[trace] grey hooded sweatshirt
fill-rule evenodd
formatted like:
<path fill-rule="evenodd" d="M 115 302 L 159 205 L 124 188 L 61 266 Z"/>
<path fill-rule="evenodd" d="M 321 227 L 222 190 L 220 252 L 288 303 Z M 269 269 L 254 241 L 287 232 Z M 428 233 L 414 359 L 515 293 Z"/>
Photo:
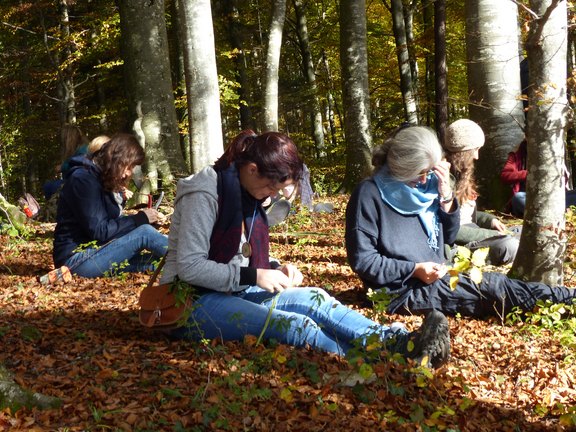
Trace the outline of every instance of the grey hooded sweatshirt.
<path fill-rule="evenodd" d="M 228 264 L 222 264 L 208 259 L 211 235 L 218 216 L 217 173 L 210 165 L 197 174 L 178 180 L 173 216 L 171 220 L 167 256 L 160 282 L 167 283 L 172 282 L 177 275 L 182 280 L 194 286 L 222 292 L 233 292 L 245 290 L 247 285 L 240 285 L 240 267 L 248 267 L 249 259 L 242 256 L 240 246 L 245 240 L 244 232 L 235 257 Z"/>

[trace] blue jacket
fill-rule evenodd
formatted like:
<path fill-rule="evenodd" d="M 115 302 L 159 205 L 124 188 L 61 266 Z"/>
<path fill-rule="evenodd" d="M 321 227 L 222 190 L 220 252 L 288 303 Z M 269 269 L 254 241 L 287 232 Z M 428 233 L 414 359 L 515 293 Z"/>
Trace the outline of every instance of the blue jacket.
<path fill-rule="evenodd" d="M 104 190 L 100 176 L 100 169 L 89 159 L 84 156 L 77 156 L 70 159 L 70 168 L 64 180 L 64 184 L 59 197 L 53 246 L 53 258 L 56 268 L 64 265 L 68 258 L 72 256 L 78 247 L 95 241 L 96 245 L 100 246 L 116 238 L 123 236 L 141 225 L 148 223 L 148 219 L 144 211 L 130 216 L 120 216 L 121 210 L 112 193 Z"/>

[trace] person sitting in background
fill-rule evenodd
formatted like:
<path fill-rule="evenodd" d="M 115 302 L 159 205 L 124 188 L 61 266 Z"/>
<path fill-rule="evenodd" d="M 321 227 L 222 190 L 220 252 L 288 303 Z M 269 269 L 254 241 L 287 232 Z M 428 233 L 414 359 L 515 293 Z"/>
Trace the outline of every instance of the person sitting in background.
<path fill-rule="evenodd" d="M 502 182 L 511 186 L 512 190 L 512 195 L 506 208 L 515 216 L 519 218 L 523 218 L 526 204 L 526 181 L 528 172 L 527 169 L 527 141 L 525 137 L 515 151 L 509 153 L 507 160 L 502 169 L 500 176 Z M 572 190 L 566 189 L 565 200 L 565 207 L 576 206 L 576 191 Z"/>
<path fill-rule="evenodd" d="M 476 123 L 467 119 L 460 119 L 450 124 L 446 131 L 445 144 L 446 158 L 451 165 L 451 172 L 455 178 L 454 193 L 460 204 L 460 226 L 455 243 L 466 247 L 472 251 L 489 246 L 488 262 L 493 265 L 501 265 L 513 262 L 517 252 L 519 244 L 519 238 L 507 234 L 512 232 L 496 217 L 488 213 L 478 211 L 476 201 L 478 196 L 474 174 L 474 162 L 479 156 L 479 149 L 484 145 L 485 137 L 481 127 Z"/>
<path fill-rule="evenodd" d="M 460 205 L 452 190 L 450 175 L 450 163 L 444 160 L 442 148 L 434 131 L 426 127 L 412 126 L 397 131 L 374 151 L 372 162 L 375 167 L 373 176 L 361 182 L 354 191 L 347 206 L 345 239 L 348 260 L 353 271 L 357 273 L 367 288 L 384 290 L 391 298 L 387 312 L 401 314 L 425 313 L 431 310 L 439 310 L 446 314 L 479 317 L 505 317 L 515 306 L 524 311 L 531 311 L 538 300 L 549 300 L 555 303 L 571 304 L 576 295 L 576 291 L 565 287 L 551 287 L 542 283 L 515 280 L 496 272 L 483 272 L 481 281 L 477 283 L 466 274 L 460 273 L 456 287 L 451 287 L 445 245 L 452 245 L 460 227 Z"/>
<path fill-rule="evenodd" d="M 66 173 L 69 167 L 69 162 L 71 157 L 86 154 L 88 145 L 88 140 L 77 125 L 66 124 L 62 127 L 60 135 L 61 157 L 61 163 L 54 168 L 59 178 L 54 180 L 48 181 L 43 184 L 43 191 L 46 200 L 49 200 L 52 195 L 58 192 L 64 182 L 62 178 Z"/>
<path fill-rule="evenodd" d="M 303 165 L 293 141 L 285 133 L 269 132 L 259 135 L 249 130 L 240 133 L 214 165 L 178 182 L 170 229 L 168 251 L 160 283 L 187 283 L 195 292 L 187 324 L 171 331 L 171 337 L 196 340 L 218 338 L 225 341 L 242 339 L 248 335 L 273 339 L 281 343 L 345 355 L 354 345 L 355 340 L 365 341 L 370 335 L 376 335 L 389 350 L 401 353 L 436 367 L 446 362 L 449 354 L 449 334 L 447 319 L 439 312 L 430 312 L 419 331 L 409 333 L 401 323 L 395 323 L 389 327 L 369 319 L 358 312 L 343 305 L 321 288 L 299 288 L 304 278 L 294 265 L 271 262 L 269 255 L 269 233 L 267 219 L 262 203 L 269 197 L 298 182 L 302 174 Z M 407 349 L 410 339 L 414 344 L 414 351 Z"/>
<path fill-rule="evenodd" d="M 58 201 L 58 205 L 53 245 L 53 256 L 55 267 L 67 266 L 75 274 L 85 277 L 97 277 L 118 272 L 140 272 L 154 269 L 158 260 L 165 254 L 168 242 L 167 237 L 159 232 L 152 225 L 160 217 L 155 209 L 145 209 L 133 215 L 121 217 L 121 209 L 113 195 L 125 187 L 131 176 L 134 167 L 144 162 L 144 151 L 134 136 L 127 134 L 119 134 L 114 136 L 92 155 L 73 157 Z"/>
<path fill-rule="evenodd" d="M 110 137 L 106 135 L 98 135 L 91 140 L 88 145 L 86 154 L 89 156 L 92 155 L 98 151 L 104 144 L 110 140 Z"/>
<path fill-rule="evenodd" d="M 76 156 L 85 155 L 88 151 L 88 147 L 89 141 L 78 126 L 67 124 L 62 127 L 61 136 L 62 148 L 61 157 L 62 163 L 59 169 L 64 177 L 70 168 L 69 164 L 72 157 Z"/>
<path fill-rule="evenodd" d="M 303 164 L 303 171 L 302 176 L 297 185 L 293 185 L 280 191 L 278 194 L 266 200 L 263 204 L 267 214 L 270 228 L 284 221 L 290 214 L 292 203 L 298 195 L 299 197 L 301 206 L 308 209 L 310 212 L 325 213 L 331 213 L 334 209 L 332 204 L 324 202 L 313 204 L 314 193 L 310 181 L 310 172 L 306 164 Z"/>

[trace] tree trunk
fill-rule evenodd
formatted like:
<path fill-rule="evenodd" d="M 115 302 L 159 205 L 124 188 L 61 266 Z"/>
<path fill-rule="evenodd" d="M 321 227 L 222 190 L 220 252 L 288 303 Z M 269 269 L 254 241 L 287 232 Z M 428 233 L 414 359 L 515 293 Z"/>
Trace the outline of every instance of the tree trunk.
<path fill-rule="evenodd" d="M 302 56 L 303 72 L 309 87 L 310 114 L 312 127 L 312 133 L 315 145 L 316 155 L 318 158 L 326 156 L 324 145 L 324 141 L 323 120 L 317 93 L 315 70 L 312 58 L 312 54 L 310 48 L 310 43 L 308 34 L 307 21 L 302 0 L 295 0 L 294 3 L 296 15 L 296 27 Z"/>
<path fill-rule="evenodd" d="M 367 50 L 366 39 L 366 5 L 364 0 L 340 0 L 340 52 L 342 73 L 342 95 L 344 107 L 344 128 L 346 140 L 346 175 L 343 187 L 345 191 L 350 192 L 360 180 L 370 175 L 372 170 L 371 161 L 371 155 L 372 139 L 370 127 L 370 113 Z"/>
<path fill-rule="evenodd" d="M 326 80 L 328 84 L 328 88 L 326 98 L 327 102 L 326 109 L 326 116 L 328 120 L 330 132 L 330 140 L 332 147 L 336 147 L 337 143 L 337 139 L 336 116 L 337 109 L 333 94 L 334 89 L 333 84 L 333 78 L 328 59 L 324 48 L 322 51 L 322 62 L 324 69 L 326 73 Z"/>
<path fill-rule="evenodd" d="M 286 12 L 286 0 L 272 0 L 273 7 L 269 34 L 267 52 L 267 56 L 265 76 L 264 111 L 264 125 L 265 131 L 278 131 L 278 90 L 279 68 L 283 30 Z"/>
<path fill-rule="evenodd" d="M 481 126 L 486 138 L 486 143 L 480 151 L 480 157 L 477 163 L 476 175 L 480 191 L 479 203 L 484 207 L 498 209 L 503 208 L 509 198 L 510 190 L 508 186 L 503 184 L 495 173 L 499 173 L 507 158 L 508 153 L 518 146 L 524 135 L 524 116 L 522 103 L 518 98 L 521 93 L 520 70 L 518 51 L 518 6 L 512 2 L 497 0 L 467 0 L 465 9 L 466 19 L 466 31 L 468 88 L 470 96 L 469 117 Z"/>
<path fill-rule="evenodd" d="M 14 380 L 12 375 L 5 367 L 0 365 L 0 409 L 9 408 L 13 413 L 24 407 L 30 409 L 35 407 L 42 409 L 50 409 L 60 407 L 62 403 L 60 399 L 32 392 L 21 388 Z"/>
<path fill-rule="evenodd" d="M 0 219 L 7 220 L 9 224 L 13 226 L 19 233 L 25 230 L 25 226 L 27 221 L 27 217 L 20 209 L 20 208 L 10 203 L 0 193 Z"/>
<path fill-rule="evenodd" d="M 73 75 L 73 71 L 71 66 L 72 60 L 72 52 L 70 42 L 70 33 L 69 10 L 68 0 L 59 0 L 60 16 L 60 33 L 63 44 L 62 56 L 59 74 L 60 78 L 59 82 L 61 98 L 61 115 L 62 123 L 76 124 L 76 106 Z M 61 66 L 63 63 L 65 66 Z"/>
<path fill-rule="evenodd" d="M 412 80 L 412 70 L 410 62 L 410 57 L 408 47 L 407 30 L 405 26 L 405 12 L 402 0 L 391 0 L 391 12 L 393 24 L 393 31 L 395 39 L 399 71 L 400 75 L 400 85 L 404 104 L 405 120 L 417 126 L 418 122 L 418 115 L 415 95 L 413 91 L 414 87 Z"/>
<path fill-rule="evenodd" d="M 518 252 L 511 271 L 514 276 L 526 280 L 541 281 L 551 285 L 558 285 L 563 283 L 563 262 L 566 238 L 565 231 L 565 203 L 564 138 L 567 121 L 566 75 L 567 1 L 555 0 L 530 0 L 530 7 L 539 18 L 531 21 L 528 38 L 526 43 L 529 68 L 529 79 L 530 85 L 528 115 L 528 141 L 526 194 L 527 198 L 522 235 Z"/>
<path fill-rule="evenodd" d="M 434 75 L 433 56 L 429 53 L 433 52 L 433 47 L 429 46 L 425 53 L 425 76 L 424 81 L 426 104 L 426 111 L 421 117 L 425 124 L 429 126 L 432 125 L 432 112 L 434 105 L 434 87 L 433 83 L 435 80 Z M 433 10 L 433 0 L 422 0 L 422 9 L 424 34 L 429 36 L 423 38 L 425 41 L 432 40 L 432 35 L 429 34 L 433 31 L 433 19 L 434 15 Z"/>
<path fill-rule="evenodd" d="M 210 0 L 197 0 L 193 2 L 183 1 L 179 4 L 184 26 L 185 68 L 186 73 L 189 120 L 189 132 L 192 148 L 192 171 L 196 172 L 213 163 L 223 152 L 223 143 L 217 71 L 216 67 L 215 48 Z"/>
<path fill-rule="evenodd" d="M 173 175 L 186 172 L 179 144 L 179 134 L 172 87 L 167 36 L 164 12 L 164 1 L 143 2 L 136 0 L 118 0 L 122 35 L 121 46 L 124 63 L 124 71 L 130 116 L 134 122 L 133 129 L 145 149 L 147 160 L 145 171 L 151 183 L 152 190 L 157 190 L 159 173 L 167 182 L 173 179 Z"/>
<path fill-rule="evenodd" d="M 175 97 L 177 101 L 187 100 L 187 96 L 185 72 L 185 66 L 183 38 L 183 33 L 181 29 L 183 29 L 182 17 L 179 12 L 180 8 L 180 3 L 186 0 L 173 0 L 170 4 L 170 10 L 172 21 L 169 37 L 173 42 L 171 46 L 171 58 L 173 82 L 176 88 Z M 192 171 L 192 161 L 190 135 L 186 132 L 182 130 L 182 123 L 188 123 L 188 112 L 186 104 L 180 103 L 176 103 L 176 111 L 179 128 L 180 147 L 188 172 Z"/>
<path fill-rule="evenodd" d="M 244 37 L 246 30 L 243 25 L 239 22 L 240 12 L 240 0 L 229 0 L 223 2 L 228 25 L 227 28 L 229 39 L 232 49 L 236 51 L 234 58 L 234 62 L 238 76 L 240 104 L 239 108 L 240 120 L 241 129 L 256 129 L 251 107 L 252 103 L 251 90 L 251 84 L 248 78 L 246 50 L 244 48 Z"/>
<path fill-rule="evenodd" d="M 448 95 L 446 49 L 446 7 L 445 0 L 436 0 L 434 4 L 434 15 L 435 67 L 435 98 L 436 102 L 435 117 L 435 126 L 439 137 L 440 143 L 444 143 L 445 132 L 447 127 L 448 117 Z"/>

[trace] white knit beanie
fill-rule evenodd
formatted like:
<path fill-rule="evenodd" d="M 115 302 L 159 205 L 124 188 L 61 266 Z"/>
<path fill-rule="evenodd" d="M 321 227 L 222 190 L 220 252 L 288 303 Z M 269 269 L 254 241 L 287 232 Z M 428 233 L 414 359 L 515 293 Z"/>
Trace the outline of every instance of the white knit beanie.
<path fill-rule="evenodd" d="M 444 150 L 454 153 L 479 148 L 483 146 L 485 141 L 485 136 L 480 126 L 472 120 L 466 119 L 459 119 L 449 125 L 446 131 Z"/>

